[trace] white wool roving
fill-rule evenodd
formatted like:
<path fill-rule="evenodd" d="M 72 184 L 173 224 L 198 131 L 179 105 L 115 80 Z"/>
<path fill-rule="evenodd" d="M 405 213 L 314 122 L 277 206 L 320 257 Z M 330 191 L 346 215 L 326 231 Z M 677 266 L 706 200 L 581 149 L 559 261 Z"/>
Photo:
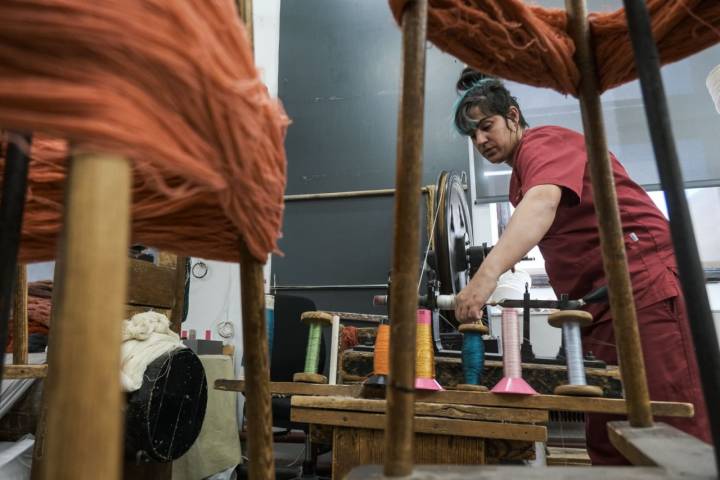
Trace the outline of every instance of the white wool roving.
<path fill-rule="evenodd" d="M 121 381 L 124 391 L 129 392 L 137 390 L 141 387 L 144 373 L 149 364 L 163 354 L 176 349 L 185 348 L 178 335 L 170 329 L 169 319 L 164 315 L 157 312 L 150 311 L 134 315 L 130 320 L 122 320 L 121 374 Z"/>

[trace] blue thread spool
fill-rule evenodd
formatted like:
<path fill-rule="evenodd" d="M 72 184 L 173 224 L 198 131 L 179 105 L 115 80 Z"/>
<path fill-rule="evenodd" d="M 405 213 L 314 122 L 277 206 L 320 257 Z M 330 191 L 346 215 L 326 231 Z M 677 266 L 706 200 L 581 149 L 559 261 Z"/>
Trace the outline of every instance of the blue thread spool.
<path fill-rule="evenodd" d="M 272 356 L 274 337 L 274 295 L 265 294 L 265 309 L 266 327 L 268 342 L 268 356 L 269 360 L 268 363 L 270 367 Z"/>
<path fill-rule="evenodd" d="M 464 379 L 464 383 L 457 385 L 457 389 L 461 390 L 478 391 L 488 391 L 487 387 L 480 385 L 481 380 L 484 368 L 484 353 L 485 355 L 484 342 L 482 336 L 488 332 L 488 328 L 481 323 L 461 324 L 459 330 L 463 335 L 462 360 L 462 364 Z"/>

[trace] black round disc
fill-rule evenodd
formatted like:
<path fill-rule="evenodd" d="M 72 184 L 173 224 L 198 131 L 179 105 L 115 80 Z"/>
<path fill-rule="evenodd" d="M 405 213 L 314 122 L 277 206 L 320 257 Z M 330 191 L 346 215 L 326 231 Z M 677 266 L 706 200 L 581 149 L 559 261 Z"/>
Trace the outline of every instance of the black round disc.
<path fill-rule="evenodd" d="M 441 294 L 458 294 L 469 281 L 469 270 L 466 257 L 468 248 L 473 242 L 472 222 L 460 175 L 455 172 L 442 172 L 438 180 L 438 187 L 436 205 L 437 215 L 434 239 L 437 262 L 437 270 Z M 457 326 L 453 311 L 442 311 L 443 316 Z"/>
<path fill-rule="evenodd" d="M 180 457 L 192 446 L 200 432 L 204 418 L 207 400 L 207 384 L 203 366 L 195 353 L 189 349 L 179 349 L 162 355 L 153 361 L 146 369 L 141 388 L 129 394 L 125 422 L 125 454 L 127 458 L 134 460 L 161 462 L 168 462 Z"/>

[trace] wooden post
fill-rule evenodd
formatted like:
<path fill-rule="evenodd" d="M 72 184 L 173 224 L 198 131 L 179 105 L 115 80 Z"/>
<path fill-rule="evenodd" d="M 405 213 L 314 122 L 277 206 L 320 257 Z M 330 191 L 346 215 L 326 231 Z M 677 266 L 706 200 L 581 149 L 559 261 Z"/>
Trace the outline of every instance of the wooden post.
<path fill-rule="evenodd" d="M 2 178 L 2 188 L 0 194 L 0 349 L 2 353 L 0 357 L 0 379 L 4 373 L 5 357 L 4 352 L 6 348 L 11 307 L 14 299 L 13 286 L 15 280 L 23 214 L 29 167 L 29 159 L 27 153 L 30 149 L 31 136 L 7 132 L 8 142 Z"/>
<path fill-rule="evenodd" d="M 71 162 L 67 187 L 63 240 L 59 254 L 62 267 L 59 298 L 52 334 L 53 339 L 49 375 L 53 382 L 47 397 L 47 429 L 43 477 L 48 480 L 60 478 L 117 480 L 121 474 L 122 402 L 119 373 L 120 367 L 120 321 L 124 314 L 127 286 L 131 180 L 130 163 L 124 157 L 102 154 L 76 154 Z"/>
<path fill-rule="evenodd" d="M 236 4 L 238 9 L 238 14 L 243 20 L 243 22 L 247 31 L 251 46 L 255 45 L 254 44 L 253 14 L 253 0 L 236 0 Z"/>
<path fill-rule="evenodd" d="M 13 364 L 18 365 L 24 365 L 28 364 L 28 309 L 27 270 L 26 264 L 18 264 L 15 285 L 14 312 L 13 316 L 14 320 L 13 333 Z"/>
<path fill-rule="evenodd" d="M 415 0 L 407 3 L 402 19 L 403 45 L 403 69 L 401 101 L 399 110 L 397 139 L 396 198 L 394 214 L 393 256 L 391 290 L 391 336 L 389 384 L 387 390 L 387 408 L 384 449 L 385 453 L 384 473 L 388 476 L 405 476 L 411 474 L 413 468 L 415 356 L 416 318 L 420 251 L 420 196 L 422 169 L 426 25 L 427 21 L 427 0 Z"/>
<path fill-rule="evenodd" d="M 248 437 L 249 479 L 254 480 L 270 480 L 275 478 L 273 458 L 272 420 L 267 336 L 265 320 L 263 265 L 250 255 L 244 242 L 240 240 L 240 262 L 242 313 L 243 347 L 246 391 L 246 410 Z"/>
<path fill-rule="evenodd" d="M 610 160 L 607 147 L 591 40 L 585 0 L 566 0 L 569 22 L 569 29 L 576 46 L 575 60 L 581 75 L 579 94 L 595 207 L 597 214 L 604 268 L 609 288 L 610 303 L 618 355 L 628 412 L 628 420 L 633 427 L 650 427 L 653 423 L 643 357 L 623 239 L 623 235 Z"/>
<path fill-rule="evenodd" d="M 171 330 L 176 333 L 180 334 L 182 326 L 183 316 L 186 305 L 185 290 L 186 282 L 189 281 L 186 277 L 186 268 L 187 256 L 178 255 L 176 258 L 175 283 L 174 288 L 174 302 L 171 314 L 170 322 Z"/>

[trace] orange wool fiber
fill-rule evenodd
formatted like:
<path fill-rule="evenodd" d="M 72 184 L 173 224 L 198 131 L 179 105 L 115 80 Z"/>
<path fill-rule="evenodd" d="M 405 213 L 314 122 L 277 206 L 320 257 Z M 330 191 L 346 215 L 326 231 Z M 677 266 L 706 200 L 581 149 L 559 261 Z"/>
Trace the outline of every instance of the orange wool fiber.
<path fill-rule="evenodd" d="M 60 229 L 68 150 L 64 142 L 48 138 L 64 139 L 77 150 L 118 153 L 126 156 L 133 162 L 133 241 L 179 253 L 231 261 L 239 259 L 238 239 L 242 237 L 253 257 L 262 262 L 275 249 L 281 226 L 286 173 L 284 138 L 289 121 L 281 105 L 269 95 L 253 62 L 252 48 L 232 0 L 105 0 L 97 3 L 84 0 L 3 0 L 0 4 L 0 130 L 38 132 L 32 146 L 28 201 L 23 228 L 20 262 L 53 259 Z"/>
<path fill-rule="evenodd" d="M 478 70 L 501 78 L 539 87 L 548 87 L 565 94 L 577 95 L 580 75 L 573 59 L 575 45 L 567 30 L 567 14 L 565 10 L 545 8 L 518 0 L 429 0 L 428 23 L 428 39 L 438 47 Z M 648 0 L 647 4 L 651 19 L 652 31 L 658 47 L 662 64 L 679 60 L 720 42 L 720 0 Z M 624 9 L 606 13 L 590 13 L 589 19 L 601 92 L 638 78 Z M 388 0 L 394 15 L 399 22 L 407 0 Z"/>

